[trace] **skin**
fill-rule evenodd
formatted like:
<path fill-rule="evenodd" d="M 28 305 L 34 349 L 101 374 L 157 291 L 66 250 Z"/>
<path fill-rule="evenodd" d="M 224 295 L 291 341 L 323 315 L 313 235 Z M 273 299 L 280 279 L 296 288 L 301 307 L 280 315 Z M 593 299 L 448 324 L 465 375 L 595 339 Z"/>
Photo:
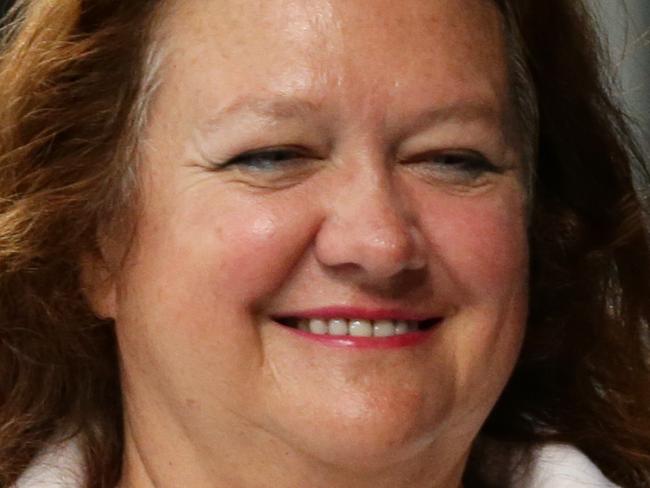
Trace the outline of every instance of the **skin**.
<path fill-rule="evenodd" d="M 425 488 L 459 486 L 471 444 L 510 375 L 520 349 L 527 309 L 527 253 L 523 167 L 511 128 L 504 40 L 499 14 L 490 2 L 479 0 L 264 0 L 188 0 L 168 6 L 159 32 L 166 55 L 144 142 L 136 236 L 127 250 L 118 235 L 105 236 L 105 263 L 85 263 L 95 312 L 115 319 L 120 350 L 126 421 L 126 449 L 121 487 L 220 487 Z M 306 340 L 271 319 L 291 311 L 335 305 L 408 310 L 444 318 L 429 340 L 415 347 L 385 350 L 333 348 Z M 289 146 L 296 153 L 277 162 L 245 159 L 223 164 L 245 151 Z M 497 169 L 468 169 L 463 156 L 482 153 Z M 114 265 L 121 251 L 127 254 L 121 266 Z"/>

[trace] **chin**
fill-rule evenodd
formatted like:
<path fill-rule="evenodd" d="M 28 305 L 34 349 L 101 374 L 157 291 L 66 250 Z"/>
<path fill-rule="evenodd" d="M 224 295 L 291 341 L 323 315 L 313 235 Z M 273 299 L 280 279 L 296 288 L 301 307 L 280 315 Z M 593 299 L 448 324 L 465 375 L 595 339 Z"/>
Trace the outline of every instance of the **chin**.
<path fill-rule="evenodd" d="M 399 410 L 392 408 L 360 407 L 358 403 L 351 409 L 345 409 L 344 405 L 339 405 L 328 412 L 297 419 L 291 424 L 293 435 L 288 433 L 291 444 L 322 463 L 347 471 L 361 473 L 378 472 L 426 454 L 434 445 L 441 434 L 445 424 L 442 420 L 445 416 L 435 413 L 436 409 L 427 410 L 425 415 L 421 409 L 411 409 Z"/>

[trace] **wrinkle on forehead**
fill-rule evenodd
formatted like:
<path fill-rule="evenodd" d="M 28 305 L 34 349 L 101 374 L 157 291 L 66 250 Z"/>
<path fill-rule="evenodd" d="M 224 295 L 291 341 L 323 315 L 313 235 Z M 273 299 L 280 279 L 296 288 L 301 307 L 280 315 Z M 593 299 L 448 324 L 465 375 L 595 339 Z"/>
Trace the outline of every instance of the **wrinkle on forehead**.
<path fill-rule="evenodd" d="M 268 98 L 272 93 L 286 99 L 299 99 L 328 110 L 335 102 L 342 116 L 350 116 L 361 124 L 370 120 L 392 127 L 429 106 L 445 105 L 472 100 L 479 104 L 491 105 L 494 112 L 504 117 L 509 103 L 504 28 L 500 13 L 494 2 L 485 0 L 301 0 L 185 0 L 174 4 L 167 17 L 167 38 L 171 52 L 164 82 L 177 83 L 176 93 L 182 95 L 187 71 L 206 80 L 195 89 L 188 104 L 210 117 L 245 97 Z"/>

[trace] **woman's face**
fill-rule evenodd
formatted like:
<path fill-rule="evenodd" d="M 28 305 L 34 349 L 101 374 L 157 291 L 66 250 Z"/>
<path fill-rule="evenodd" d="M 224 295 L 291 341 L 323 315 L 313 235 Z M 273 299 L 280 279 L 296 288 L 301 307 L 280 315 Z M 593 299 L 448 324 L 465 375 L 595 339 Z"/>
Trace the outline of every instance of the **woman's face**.
<path fill-rule="evenodd" d="M 122 364 L 128 436 L 161 472 L 171 458 L 177 469 L 213 475 L 258 457 L 277 467 L 291 460 L 373 474 L 426 458 L 431 465 L 460 463 L 506 382 L 519 352 L 527 309 L 527 252 L 523 174 L 511 112 L 503 35 L 497 8 L 485 0 L 264 0 L 188 0 L 169 7 L 159 33 L 165 56 L 142 147 L 141 195 L 136 234 L 123 266 L 95 302 L 99 312 L 115 317 Z M 377 335 L 401 333 L 400 320 L 424 329 L 396 338 L 327 338 L 289 326 L 324 327 L 317 319 L 329 319 L 332 335 L 343 324 L 364 335 L 374 322 Z M 266 469 L 258 463 L 249 476 Z"/>

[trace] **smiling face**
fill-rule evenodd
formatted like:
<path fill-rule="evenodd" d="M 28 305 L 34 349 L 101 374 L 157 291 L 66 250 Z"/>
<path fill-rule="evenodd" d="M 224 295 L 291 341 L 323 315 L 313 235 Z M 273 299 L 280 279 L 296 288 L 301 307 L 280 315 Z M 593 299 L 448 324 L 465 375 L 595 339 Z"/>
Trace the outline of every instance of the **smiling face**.
<path fill-rule="evenodd" d="M 501 22 L 497 8 L 485 0 L 282 1 L 188 0 L 169 7 L 161 36 L 167 54 L 145 138 L 136 236 L 123 266 L 94 301 L 98 312 L 115 318 L 122 362 L 127 426 L 126 479 L 163 479 L 171 485 L 214 486 L 308 486 L 360 486 L 374 478 L 374 486 L 414 486 L 457 485 L 468 449 L 507 380 L 519 352 L 527 309 L 527 260 L 524 173 L 510 119 L 508 79 Z M 333 337 L 338 333 L 369 335 L 374 324 L 376 337 Z"/>

